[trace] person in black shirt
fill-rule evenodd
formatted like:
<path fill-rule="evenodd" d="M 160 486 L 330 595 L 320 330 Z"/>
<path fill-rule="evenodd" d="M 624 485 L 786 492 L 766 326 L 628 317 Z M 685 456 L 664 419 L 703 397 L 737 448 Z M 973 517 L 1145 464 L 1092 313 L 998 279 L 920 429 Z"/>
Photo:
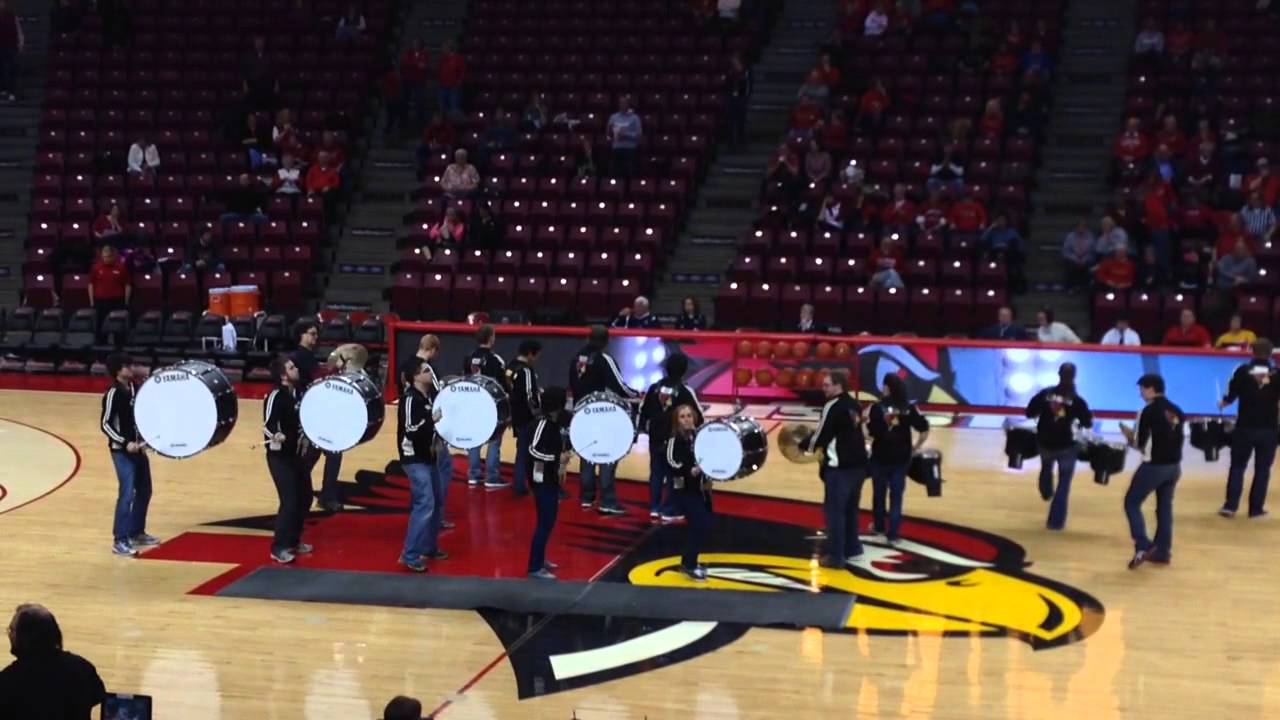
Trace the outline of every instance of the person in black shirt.
<path fill-rule="evenodd" d="M 55 618 L 46 607 L 34 604 L 18 605 L 8 628 L 10 650 L 16 660 L 0 671 L 0 718 L 7 720 L 47 719 L 68 720 L 90 720 L 93 709 L 105 700 L 105 686 L 93 664 L 81 656 L 63 650 L 62 634 Z"/>
<path fill-rule="evenodd" d="M 476 332 L 477 348 L 464 360 L 463 375 L 482 375 L 498 382 L 506 391 L 510 392 L 505 373 L 505 364 L 500 356 L 493 351 L 496 332 L 493 324 L 480 325 Z M 500 489 L 508 485 L 502 481 L 500 473 L 501 449 L 501 435 L 497 435 L 488 444 L 485 450 L 485 467 L 481 468 L 481 447 L 472 448 L 468 453 L 469 462 L 468 477 L 469 486 L 478 487 L 483 480 L 485 489 Z"/>
<path fill-rule="evenodd" d="M 342 460 L 342 453 L 322 451 L 319 447 L 309 444 L 305 454 L 299 460 L 302 474 L 308 481 L 308 501 L 311 495 L 311 475 L 322 454 L 325 460 L 321 488 L 317 496 L 317 502 L 322 509 L 329 512 L 339 512 L 343 506 L 339 499 L 338 483 Z M 319 327 L 315 322 L 307 321 L 294 326 L 297 333 L 297 348 L 288 356 L 299 372 L 295 390 L 300 399 L 312 382 L 322 374 L 315 352 L 319 337 Z"/>
<path fill-rule="evenodd" d="M 436 459 L 437 449 L 435 423 L 439 418 L 439 411 L 434 409 L 430 398 L 434 385 L 434 374 L 426 360 L 414 357 L 406 367 L 404 374 L 410 381 L 398 407 L 397 442 L 401 465 L 410 482 L 411 506 L 404 547 L 399 558 L 400 563 L 413 572 L 426 572 L 424 558 L 447 559 L 447 554 L 440 550 L 437 543 L 443 512 L 443 497 L 442 482 L 437 472 Z"/>
<path fill-rule="evenodd" d="M 694 437 L 697 429 L 695 412 L 691 405 L 680 405 L 673 411 L 671 434 L 667 441 L 665 456 L 669 472 L 673 478 L 674 496 L 687 524 L 685 548 L 682 555 L 681 572 L 694 581 L 705 581 L 707 577 L 706 569 L 697 563 L 699 552 L 709 533 L 712 520 L 711 509 L 710 482 L 703 474 L 697 464 L 694 452 Z"/>
<path fill-rule="evenodd" d="M 1042 498 L 1051 501 L 1047 523 L 1049 529 L 1060 530 L 1065 526 L 1071 482 L 1079 453 L 1075 442 L 1074 428 L 1088 429 L 1092 426 L 1093 418 L 1086 401 L 1077 394 L 1075 385 L 1076 367 L 1071 363 L 1063 363 L 1059 369 L 1059 382 L 1054 386 L 1043 389 L 1032 398 L 1025 411 L 1026 417 L 1037 420 L 1036 434 L 1041 463 L 1039 487 Z M 1053 474 L 1055 464 L 1057 467 L 1058 481 L 1055 492 Z"/>
<path fill-rule="evenodd" d="M 505 370 L 507 385 L 510 389 L 510 401 L 511 423 L 516 442 L 516 453 L 513 469 L 513 492 L 520 496 L 527 494 L 527 478 L 531 444 L 536 421 L 541 409 L 540 398 L 541 392 L 536 371 L 533 367 L 542 349 L 541 342 L 531 339 L 522 340 L 517 350 L 517 357 Z"/>
<path fill-rule="evenodd" d="M 108 447 L 119 484 L 113 524 L 113 554 L 125 556 L 136 556 L 138 546 L 157 545 L 159 540 L 145 531 L 148 510 L 152 494 L 152 482 L 149 461 L 145 453 L 146 445 L 137 430 L 134 420 L 134 402 L 136 391 L 133 382 L 133 359 L 122 353 L 114 353 L 106 358 L 106 369 L 114 381 L 102 398 L 101 430 L 108 437 Z"/>
<path fill-rule="evenodd" d="M 895 374 L 886 374 L 883 381 L 883 399 L 870 407 L 868 427 L 872 440 L 869 470 L 873 483 L 873 517 L 875 530 L 884 534 L 890 543 L 898 542 L 906 477 L 913 453 L 928 439 L 929 423 L 908 400 L 904 381 Z M 912 429 L 919 433 L 916 443 L 912 443 Z M 886 499 L 888 510 L 886 517 Z"/>
<path fill-rule="evenodd" d="M 616 362 L 607 351 L 609 332 L 603 325 L 592 325 L 589 331 L 588 342 L 572 359 L 569 371 L 569 386 L 576 404 L 591 393 L 607 391 L 624 400 L 637 400 L 638 393 L 626 385 Z M 599 513 L 610 515 L 626 514 L 617 501 L 614 481 L 616 470 L 616 462 L 599 467 L 600 504 Z M 591 509 L 596 495 L 597 465 L 580 458 L 581 504 L 582 509 Z"/>
<path fill-rule="evenodd" d="M 1139 417 L 1137 430 L 1121 424 L 1121 430 L 1130 444 L 1147 458 L 1136 469 L 1124 499 L 1124 508 L 1136 548 L 1128 568 L 1135 569 L 1146 561 L 1162 564 L 1170 563 L 1173 525 L 1173 500 L 1175 487 L 1180 477 L 1180 466 L 1184 436 L 1183 429 L 1185 418 L 1183 411 L 1164 396 L 1165 384 L 1161 376 L 1147 373 L 1138 380 L 1141 395 L 1146 404 Z M 1157 496 L 1157 526 L 1154 541 L 1147 537 L 1141 505 L 1152 492 Z"/>
<path fill-rule="evenodd" d="M 675 330 L 694 331 L 705 330 L 707 326 L 706 317 L 701 313 L 697 299 L 691 296 L 687 296 L 682 301 L 682 310 L 675 323 Z"/>
<path fill-rule="evenodd" d="M 263 410 L 264 422 L 263 429 L 267 466 L 277 492 L 279 503 L 270 555 L 273 560 L 283 564 L 292 563 L 297 555 L 310 553 L 314 548 L 301 540 L 304 519 L 311 502 L 309 478 L 300 469 L 300 458 L 306 454 L 308 444 L 302 434 L 298 411 L 299 399 L 298 389 L 299 372 L 292 360 L 285 356 L 278 356 L 270 364 L 271 379 L 275 386 L 264 401 Z"/>
<path fill-rule="evenodd" d="M 867 454 L 861 424 L 861 408 L 859 402 L 849 395 L 849 377 L 846 372 L 837 370 L 826 376 L 821 387 L 826 398 L 817 430 L 805 448 L 806 452 L 826 451 L 819 469 L 819 475 L 824 484 L 824 510 L 828 542 L 828 556 L 822 561 L 826 567 L 843 568 L 848 560 L 863 555 L 863 550 L 859 536 L 859 509 L 861 490 L 867 474 Z"/>
<path fill-rule="evenodd" d="M 268 221 L 268 216 L 261 210 L 266 200 L 264 191 L 255 183 L 254 177 L 247 173 L 243 173 L 239 175 L 236 187 L 226 192 L 224 198 L 226 212 L 222 213 L 219 220 L 224 229 L 228 223 L 238 221 L 250 221 L 259 226 Z"/>
<path fill-rule="evenodd" d="M 649 481 L 650 497 L 650 519 L 670 522 L 679 518 L 678 511 L 674 506 L 665 458 L 666 441 L 670 433 L 672 408 L 683 405 L 694 408 L 696 426 L 701 426 L 703 418 L 699 401 L 693 390 L 682 382 L 688 367 L 688 358 L 680 352 L 667 357 L 664 365 L 665 376 L 649 387 L 642 402 L 638 416 L 639 430 L 649 435 L 650 471 Z M 664 502 L 663 489 L 666 485 L 667 496 Z"/>
<path fill-rule="evenodd" d="M 532 579 L 555 579 L 553 571 L 557 567 L 546 559 L 545 550 L 558 515 L 559 491 L 571 449 L 567 440 L 566 403 L 566 390 L 559 386 L 549 386 L 542 394 L 544 414 L 535 424 L 529 450 L 531 458 L 528 481 L 534 497 L 537 517 L 535 531 L 532 538 L 527 572 Z"/>
<path fill-rule="evenodd" d="M 1227 393 L 1219 402 L 1220 409 L 1239 399 L 1236 425 L 1231 435 L 1231 462 L 1228 477 L 1225 502 L 1218 513 L 1224 517 L 1233 517 L 1238 508 L 1243 488 L 1244 473 L 1252 455 L 1254 460 L 1254 475 L 1249 495 L 1248 514 L 1252 519 L 1266 514 L 1265 505 L 1271 468 L 1277 452 L 1277 418 L 1280 401 L 1280 383 L 1274 382 L 1274 369 L 1271 364 L 1272 343 L 1265 338 L 1260 338 L 1252 344 L 1253 358 L 1235 371 L 1229 383 Z"/>

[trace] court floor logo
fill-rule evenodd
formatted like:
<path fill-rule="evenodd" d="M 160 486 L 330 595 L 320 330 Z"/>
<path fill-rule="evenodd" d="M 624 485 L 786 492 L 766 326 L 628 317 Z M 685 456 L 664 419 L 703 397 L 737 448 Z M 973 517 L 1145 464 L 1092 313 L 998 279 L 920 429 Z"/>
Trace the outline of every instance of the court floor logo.
<path fill-rule="evenodd" d="M 15 510 L 48 496 L 66 484 L 79 471 L 80 455 L 66 440 L 46 430 L 10 419 L 0 418 L 0 455 L 18 463 L 18 472 L 0 472 L 0 514 Z"/>

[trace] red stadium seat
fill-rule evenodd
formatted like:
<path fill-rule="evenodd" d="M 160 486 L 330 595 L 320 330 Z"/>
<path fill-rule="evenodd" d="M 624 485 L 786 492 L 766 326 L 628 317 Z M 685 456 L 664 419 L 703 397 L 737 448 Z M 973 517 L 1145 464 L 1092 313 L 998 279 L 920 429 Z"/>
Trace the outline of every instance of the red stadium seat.
<path fill-rule="evenodd" d="M 514 309 L 514 294 L 516 282 L 515 276 L 498 274 L 485 276 L 482 307 L 490 312 L 497 310 L 505 310 Z"/>
<path fill-rule="evenodd" d="M 1127 314 L 1126 307 L 1127 303 L 1125 293 L 1107 290 L 1096 293 L 1093 298 L 1092 319 L 1093 334 L 1098 338 L 1114 325 L 1116 319 Z"/>
<path fill-rule="evenodd" d="M 415 271 L 401 271 L 394 275 L 390 293 L 390 310 L 403 318 L 412 319 L 419 319 L 422 309 L 423 281 L 422 273 Z M 440 294 L 447 304 L 447 290 Z"/>
<path fill-rule="evenodd" d="M 739 327 L 748 324 L 748 283 L 734 281 L 723 284 L 717 294 L 715 301 L 715 318 L 718 325 L 725 327 Z"/>
<path fill-rule="evenodd" d="M 450 319 L 457 321 L 464 319 L 469 313 L 484 309 L 483 301 L 484 285 L 484 279 L 482 275 L 476 274 L 461 274 L 454 277 L 451 307 L 449 315 Z"/>
<path fill-rule="evenodd" d="M 910 299 L 907 313 L 906 324 L 902 329 L 910 330 L 919 334 L 933 333 L 939 331 L 940 311 L 943 293 L 937 287 L 921 286 L 915 286 L 910 288 Z"/>
<path fill-rule="evenodd" d="M 579 280 L 575 277 L 560 276 L 549 280 L 547 290 L 546 303 L 548 307 L 566 310 L 572 310 L 576 305 L 577 301 Z"/>
<path fill-rule="evenodd" d="M 887 334 L 900 331 L 906 329 L 908 301 L 908 294 L 905 290 L 897 288 L 883 288 L 877 290 L 875 294 L 875 321 L 874 325 L 877 331 Z"/>

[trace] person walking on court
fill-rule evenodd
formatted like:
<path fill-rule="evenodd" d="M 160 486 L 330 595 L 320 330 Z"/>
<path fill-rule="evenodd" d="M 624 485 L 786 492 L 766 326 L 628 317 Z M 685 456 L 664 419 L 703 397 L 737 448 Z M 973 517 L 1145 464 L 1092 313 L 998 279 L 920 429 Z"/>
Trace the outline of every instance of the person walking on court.
<path fill-rule="evenodd" d="M 869 411 L 868 430 L 872 438 L 869 470 L 873 483 L 873 517 L 875 532 L 884 534 L 889 543 L 896 543 L 899 539 L 906 476 L 913 453 L 926 442 L 929 432 L 929 423 L 908 399 L 904 382 L 897 374 L 884 375 L 881 401 L 872 405 Z M 912 429 L 919 433 L 916 442 L 912 443 Z"/>
<path fill-rule="evenodd" d="M 1124 507 L 1135 549 L 1128 566 L 1132 570 L 1147 562 L 1167 565 L 1171 560 L 1174 491 L 1180 477 L 1185 416 L 1182 409 L 1165 397 L 1165 382 L 1159 374 L 1145 374 L 1138 381 L 1140 393 L 1146 405 L 1140 413 L 1136 430 L 1122 423 L 1121 430 L 1130 444 L 1143 455 L 1144 460 L 1135 471 L 1124 499 Z M 1141 505 L 1153 492 L 1156 496 L 1156 531 L 1153 541 L 1147 534 Z"/>
<path fill-rule="evenodd" d="M 572 358 L 569 370 L 569 386 L 576 404 L 592 393 L 608 391 L 623 401 L 632 401 L 638 399 L 638 393 L 625 384 L 616 361 L 607 351 L 609 332 L 603 325 L 591 325 L 587 344 Z M 593 507 L 596 496 L 597 472 L 599 483 L 600 501 L 598 513 L 606 515 L 622 515 L 626 512 L 617 501 L 614 481 L 617 462 L 599 466 L 580 457 L 581 498 L 579 503 L 584 510 Z"/>
<path fill-rule="evenodd" d="M 1226 395 L 1218 401 L 1221 409 L 1238 400 L 1237 422 L 1231 434 L 1231 459 L 1227 482 L 1225 502 L 1218 512 L 1223 517 L 1232 518 L 1238 509 L 1243 488 L 1244 472 L 1252 456 L 1254 463 L 1254 472 L 1248 500 L 1248 518 L 1258 518 L 1266 515 L 1265 503 L 1268 490 L 1271 468 L 1277 452 L 1278 415 L 1280 415 L 1280 382 L 1275 381 L 1275 371 L 1271 361 L 1273 345 L 1267 338 L 1259 338 L 1252 345 L 1252 358 L 1235 371 L 1229 383 Z"/>
<path fill-rule="evenodd" d="M 274 387 L 264 402 L 263 409 L 264 422 L 263 429 L 267 466 L 277 492 L 279 503 L 270 555 L 274 561 L 284 564 L 293 562 L 297 556 L 313 552 L 312 546 L 302 541 L 304 519 L 311 504 L 311 489 L 309 477 L 303 473 L 300 464 L 309 444 L 302 435 L 298 407 L 300 398 L 298 392 L 299 372 L 292 360 L 285 356 L 278 356 L 272 361 L 269 369 Z"/>
<path fill-rule="evenodd" d="M 1070 362 L 1060 365 L 1058 384 L 1039 391 L 1028 403 L 1025 413 L 1027 418 L 1037 420 L 1036 435 L 1041 464 L 1039 479 L 1039 490 L 1043 499 L 1051 502 L 1046 526 L 1052 530 L 1061 530 L 1065 525 L 1072 479 L 1079 452 L 1075 439 L 1075 427 L 1090 429 L 1094 418 L 1085 400 L 1077 394 L 1075 383 L 1076 366 Z M 1056 465 L 1058 475 L 1056 489 L 1053 476 Z"/>
<path fill-rule="evenodd" d="M 510 410 L 511 424 L 516 441 L 516 452 L 513 468 L 513 492 L 520 497 L 528 493 L 527 476 L 529 472 L 530 448 L 541 407 L 541 392 L 537 373 L 534 367 L 542 348 L 541 342 L 533 339 L 522 340 L 517 350 L 517 357 L 506 369 L 507 384 L 510 389 Z"/>
<path fill-rule="evenodd" d="M 550 386 L 542 393 L 544 412 L 532 431 L 529 450 L 530 458 L 528 483 L 534 496 L 537 521 L 531 544 L 527 570 L 529 577 L 537 579 L 555 579 L 553 572 L 558 567 L 546 559 L 546 547 L 557 520 L 560 487 L 571 449 L 566 440 L 567 428 L 564 422 L 566 399 L 566 390 L 559 386 Z"/>
<path fill-rule="evenodd" d="M 478 347 L 464 360 L 463 375 L 482 375 L 496 381 L 508 394 L 511 389 L 507 383 L 505 363 L 501 357 L 493 351 L 496 333 L 494 325 L 486 324 L 478 328 L 475 336 Z M 479 487 L 483 481 L 485 489 L 501 489 L 508 485 L 502 481 L 500 474 L 501 448 L 501 434 L 488 443 L 485 449 L 485 467 L 481 467 L 481 447 L 472 448 L 468 453 L 469 460 L 468 481 L 470 487 Z"/>
<path fill-rule="evenodd" d="M 665 375 L 647 389 L 638 414 L 639 431 L 647 434 L 649 438 L 650 473 L 649 478 L 650 520 L 668 522 L 677 521 L 680 517 L 675 505 L 665 457 L 666 442 L 672 425 L 671 409 L 683 405 L 693 408 L 696 426 L 701 426 L 704 418 L 696 393 L 683 382 L 688 366 L 688 357 L 681 353 L 676 353 L 667 357 L 664 365 Z"/>
<path fill-rule="evenodd" d="M 398 562 L 412 572 L 426 572 L 425 559 L 445 559 L 449 556 L 437 547 L 443 511 L 441 481 L 438 474 L 435 455 L 437 451 L 435 423 L 439 418 L 440 411 L 433 408 L 430 396 L 433 386 L 433 372 L 426 361 L 416 357 L 409 361 L 404 374 L 412 382 L 405 392 L 398 407 L 397 444 L 401 467 L 410 480 L 411 507 L 405 542 Z"/>
<path fill-rule="evenodd" d="M 118 482 L 118 492 L 113 521 L 113 553 L 122 556 L 136 556 L 138 547 L 159 544 L 159 539 L 145 532 L 149 504 L 152 496 L 152 481 L 148 457 L 145 453 L 146 446 L 137 429 L 134 419 L 134 403 L 136 392 L 133 382 L 132 359 L 123 353 L 113 353 L 106 358 L 107 373 L 114 380 L 102 398 L 101 430 L 107 437 L 109 451 Z"/>
<path fill-rule="evenodd" d="M 707 573 L 704 567 L 698 563 L 698 555 L 711 531 L 712 517 L 711 483 L 698 466 L 694 452 L 694 438 L 698 427 L 694 410 L 691 405 L 680 405 L 672 412 L 672 425 L 666 448 L 666 459 L 671 476 L 677 507 L 686 520 L 686 539 L 681 561 L 681 572 L 691 580 L 701 582 L 707 580 Z"/>
<path fill-rule="evenodd" d="M 819 468 L 819 476 L 824 485 L 824 511 L 828 549 L 822 565 L 832 568 L 844 568 L 848 561 L 863 554 L 859 533 L 859 509 L 861 490 L 867 475 L 867 454 L 862 428 L 860 403 L 849 394 L 849 375 L 837 369 L 824 378 L 822 389 L 827 400 L 823 407 L 818 427 L 805 448 L 806 452 L 826 451 Z"/>

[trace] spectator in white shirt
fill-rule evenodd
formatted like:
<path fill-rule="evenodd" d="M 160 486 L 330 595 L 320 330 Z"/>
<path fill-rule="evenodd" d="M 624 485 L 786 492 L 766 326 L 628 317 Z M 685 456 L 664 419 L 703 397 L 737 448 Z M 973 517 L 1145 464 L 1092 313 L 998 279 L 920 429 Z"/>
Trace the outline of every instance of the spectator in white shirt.
<path fill-rule="evenodd" d="M 290 154 L 285 154 L 282 160 L 282 165 L 277 171 L 276 192 L 286 194 L 297 194 L 301 192 L 302 170 L 298 167 L 295 157 Z"/>
<path fill-rule="evenodd" d="M 1149 18 L 1145 21 L 1143 29 L 1136 38 L 1134 48 L 1135 55 L 1158 55 L 1163 53 L 1165 48 L 1165 37 L 1154 18 Z"/>
<path fill-rule="evenodd" d="M 1116 249 L 1122 247 L 1129 251 L 1130 249 L 1127 233 L 1123 228 L 1118 226 L 1111 216 L 1104 216 L 1101 221 L 1101 231 L 1098 236 L 1095 251 L 1096 257 L 1105 257 L 1113 255 Z"/>
<path fill-rule="evenodd" d="M 1053 310 L 1048 308 L 1043 308 L 1037 312 L 1037 327 L 1036 332 L 1038 340 L 1042 342 L 1071 343 L 1078 344 L 1082 342 L 1070 327 L 1063 323 L 1055 321 Z"/>
<path fill-rule="evenodd" d="M 1114 327 L 1108 330 L 1103 336 L 1100 342 L 1104 345 L 1114 345 L 1137 346 L 1142 345 L 1140 337 L 1137 332 L 1130 328 L 1127 318 L 1123 317 L 1119 317 L 1116 321 Z"/>
<path fill-rule="evenodd" d="M 141 176 L 146 175 L 154 175 L 158 170 L 161 162 L 156 145 L 143 137 L 139 137 L 129 149 L 127 157 L 127 169 L 129 173 Z"/>
<path fill-rule="evenodd" d="M 864 23 L 864 35 L 868 37 L 875 37 L 883 35 L 888 28 L 889 20 L 885 4 L 879 2 L 868 14 Z"/>

